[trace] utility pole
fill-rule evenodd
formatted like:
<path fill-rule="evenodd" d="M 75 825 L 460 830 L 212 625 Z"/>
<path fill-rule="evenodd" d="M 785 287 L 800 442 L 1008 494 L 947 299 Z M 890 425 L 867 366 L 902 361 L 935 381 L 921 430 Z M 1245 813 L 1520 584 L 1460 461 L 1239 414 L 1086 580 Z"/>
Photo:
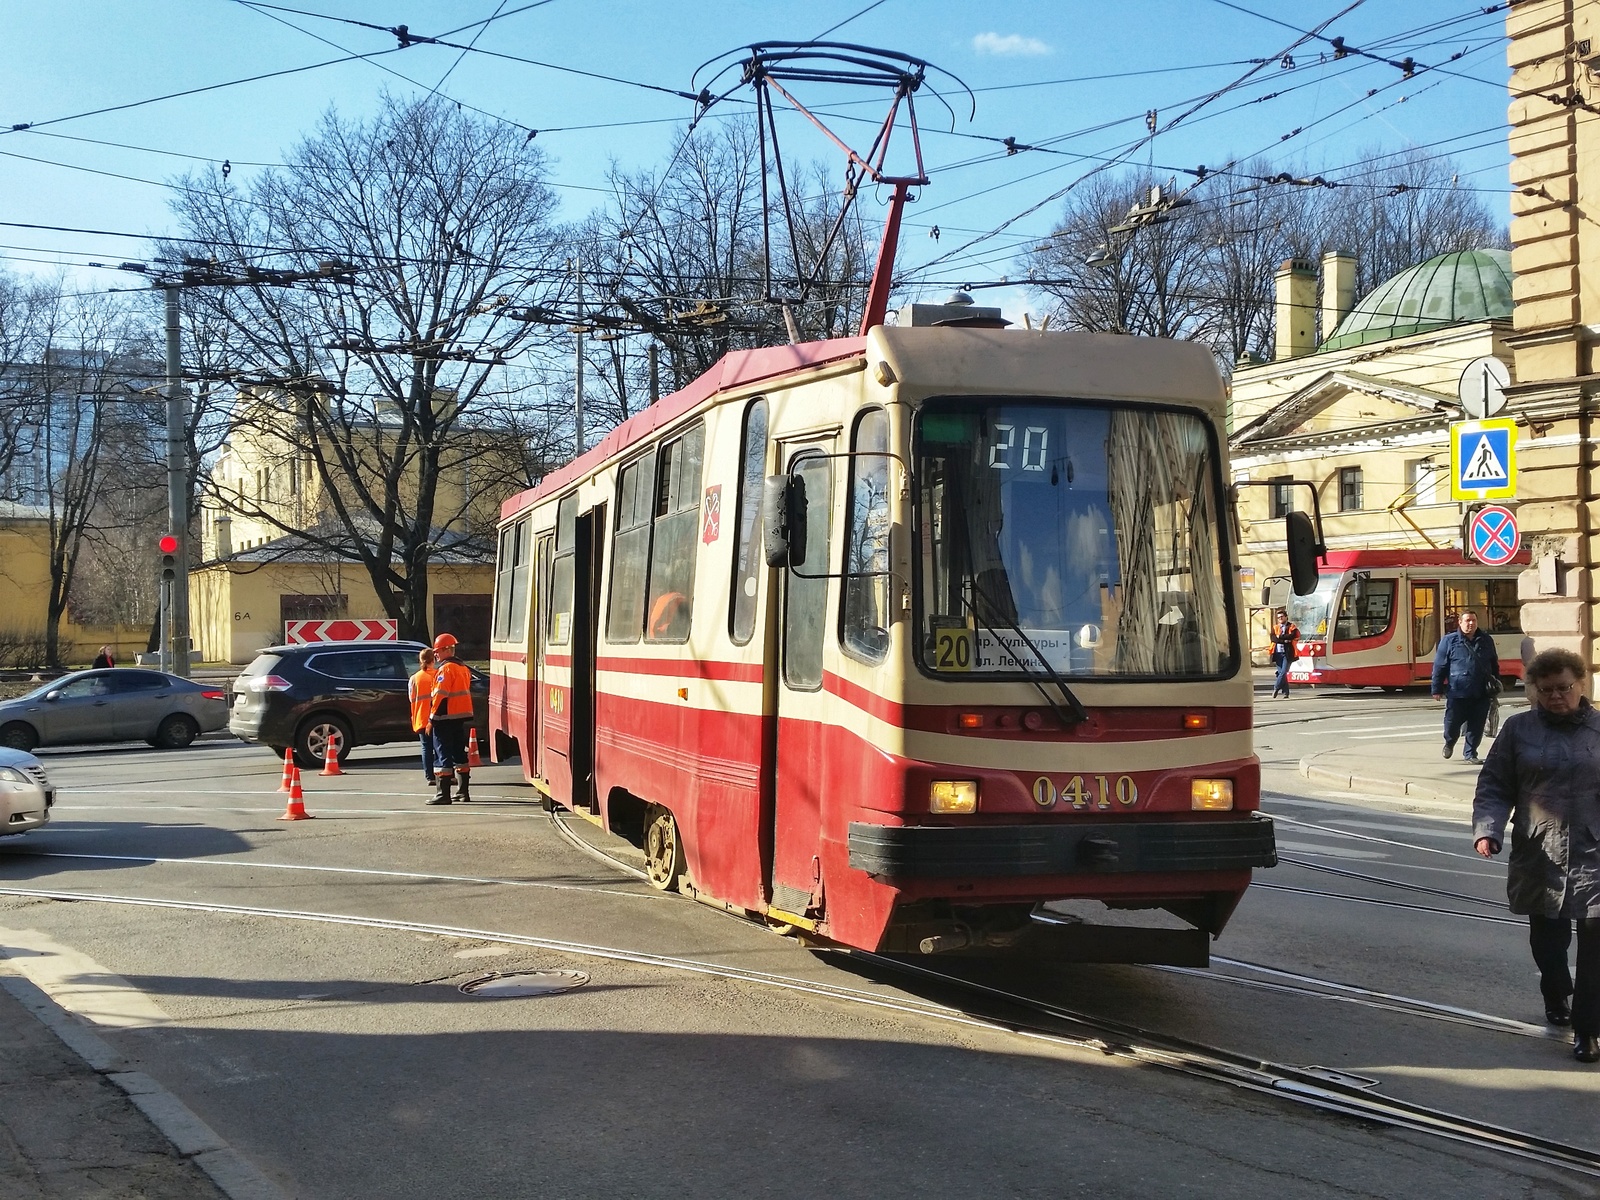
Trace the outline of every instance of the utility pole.
<path fill-rule="evenodd" d="M 259 286 L 288 287 L 296 283 L 321 280 L 349 282 L 353 268 L 339 260 L 324 260 L 313 273 L 246 267 L 237 272 L 222 269 L 214 260 L 185 259 L 182 271 L 155 270 L 143 262 L 123 262 L 116 268 L 150 278 L 150 286 L 164 292 L 167 408 L 167 452 L 169 535 L 175 541 L 170 568 L 164 565 L 162 579 L 162 655 L 171 647 L 171 671 L 182 677 L 189 677 L 191 640 L 188 572 L 189 488 L 187 448 L 187 399 L 183 389 L 179 295 L 184 288 L 216 286 L 232 287 Z M 111 264 L 90 262 L 88 266 L 107 266 Z"/>
<path fill-rule="evenodd" d="M 650 403 L 654 404 L 660 399 L 659 359 L 659 344 L 653 337 L 648 345 L 649 379 L 649 387 Z"/>
<path fill-rule="evenodd" d="M 180 284 L 173 282 L 162 283 L 165 301 L 166 378 L 167 388 L 167 454 L 169 533 L 177 539 L 175 576 L 171 584 L 167 631 L 171 638 L 173 672 L 186 679 L 190 672 L 190 636 L 188 570 L 188 487 L 186 446 L 187 406 L 182 381 L 180 350 Z"/>
<path fill-rule="evenodd" d="M 575 458 L 585 451 L 584 405 L 584 345 L 583 306 L 583 276 L 581 264 L 577 259 L 569 260 L 576 276 L 576 302 L 578 323 L 573 327 L 576 335 L 575 382 Z"/>

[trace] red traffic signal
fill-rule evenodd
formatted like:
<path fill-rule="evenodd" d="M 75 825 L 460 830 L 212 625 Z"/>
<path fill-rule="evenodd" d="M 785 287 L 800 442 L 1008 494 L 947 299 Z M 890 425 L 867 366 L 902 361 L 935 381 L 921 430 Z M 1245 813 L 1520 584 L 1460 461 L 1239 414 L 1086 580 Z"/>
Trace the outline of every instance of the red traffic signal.
<path fill-rule="evenodd" d="M 178 549 L 179 543 L 177 537 L 171 534 L 166 534 L 159 539 L 158 546 L 161 553 L 166 554 L 174 554 Z"/>

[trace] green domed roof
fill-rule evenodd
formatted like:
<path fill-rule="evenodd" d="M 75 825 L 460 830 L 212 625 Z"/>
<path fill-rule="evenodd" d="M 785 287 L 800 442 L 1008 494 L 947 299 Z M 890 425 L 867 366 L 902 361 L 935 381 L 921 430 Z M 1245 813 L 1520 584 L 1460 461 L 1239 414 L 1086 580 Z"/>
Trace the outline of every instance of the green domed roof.
<path fill-rule="evenodd" d="M 1338 350 L 1491 318 L 1510 319 L 1512 311 L 1510 252 L 1499 248 L 1441 254 L 1392 277 L 1362 299 L 1318 349 L 1324 351 Z"/>

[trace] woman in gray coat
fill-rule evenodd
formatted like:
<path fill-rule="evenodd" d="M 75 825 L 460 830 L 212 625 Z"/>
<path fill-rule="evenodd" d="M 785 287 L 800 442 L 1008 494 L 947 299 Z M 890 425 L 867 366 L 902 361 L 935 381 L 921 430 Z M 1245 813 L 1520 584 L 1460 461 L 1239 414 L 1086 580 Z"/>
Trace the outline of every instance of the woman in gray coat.
<path fill-rule="evenodd" d="M 1531 709 L 1508 718 L 1494 742 L 1480 775 L 1474 801 L 1474 835 L 1476 852 L 1487 858 L 1500 852 L 1508 819 L 1512 827 L 1507 889 L 1511 912 L 1528 916 L 1531 949 L 1540 974 L 1548 1019 L 1554 1024 L 1573 1024 L 1575 1058 L 1589 1064 L 1600 1060 L 1600 716 L 1583 693 L 1588 669 L 1572 651 L 1553 649 L 1538 653 L 1525 670 Z M 1566 958 L 1575 923 L 1577 934 L 1576 987 Z"/>

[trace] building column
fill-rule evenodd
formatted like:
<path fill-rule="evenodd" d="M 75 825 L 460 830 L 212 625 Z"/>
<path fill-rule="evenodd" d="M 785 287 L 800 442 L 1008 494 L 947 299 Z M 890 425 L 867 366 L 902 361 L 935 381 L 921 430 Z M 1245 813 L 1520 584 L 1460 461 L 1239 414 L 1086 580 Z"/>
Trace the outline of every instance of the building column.
<path fill-rule="evenodd" d="M 1508 346 L 1513 352 L 1515 384 L 1509 390 L 1508 414 L 1518 418 L 1518 522 L 1534 561 L 1519 579 L 1525 658 L 1538 650 L 1557 646 L 1575 650 L 1592 668 L 1595 663 L 1595 564 L 1600 561 L 1595 463 L 1593 329 L 1600 320 L 1600 239 L 1580 222 L 1575 197 L 1594 194 L 1600 138 L 1595 115 L 1579 102 L 1600 51 L 1600 0 L 1530 0 L 1507 10 L 1510 80 L 1511 220 L 1514 314 Z"/>

